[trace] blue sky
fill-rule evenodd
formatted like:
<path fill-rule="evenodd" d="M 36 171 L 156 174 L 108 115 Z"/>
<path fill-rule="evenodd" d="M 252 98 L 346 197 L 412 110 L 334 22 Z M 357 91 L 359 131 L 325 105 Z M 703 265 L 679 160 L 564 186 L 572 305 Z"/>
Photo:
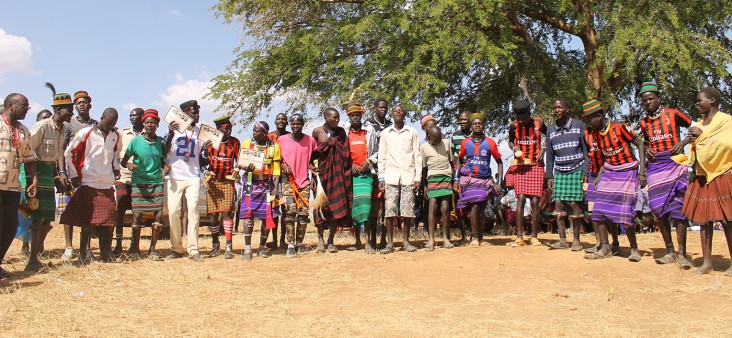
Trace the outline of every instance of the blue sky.
<path fill-rule="evenodd" d="M 241 29 L 233 25 L 225 25 L 210 9 L 216 2 L 212 0 L 186 1 L 134 1 L 16 1 L 4 3 L 0 16 L 0 93 L 20 92 L 28 97 L 34 113 L 51 106 L 51 91 L 42 85 L 47 81 L 52 82 L 58 91 L 71 93 L 83 89 L 89 92 L 93 100 L 92 115 L 97 118 L 105 107 L 116 107 L 123 117 L 118 124 L 119 128 L 129 126 L 127 115 L 132 107 L 157 108 L 162 114 L 172 104 L 176 105 L 188 99 L 197 99 L 201 104 L 201 122 L 213 120 L 216 101 L 201 101 L 212 77 L 223 72 L 232 59 L 232 52 L 241 40 Z M 29 114 L 26 124 L 31 126 L 36 114 Z"/>
<path fill-rule="evenodd" d="M 211 9 L 216 0 L 154 1 L 43 1 L 8 1 L 0 13 L 0 92 L 2 97 L 14 91 L 27 95 L 32 108 L 25 122 L 28 127 L 32 126 L 37 112 L 51 107 L 51 91 L 43 86 L 46 81 L 52 82 L 58 91 L 72 94 L 78 90 L 87 90 L 92 98 L 92 117 L 97 118 L 106 107 L 115 107 L 120 113 L 118 128 L 130 127 L 127 116 L 132 108 L 137 107 L 158 109 L 163 115 L 170 105 L 177 105 L 189 99 L 197 99 L 201 105 L 201 123 L 207 123 L 224 112 L 213 112 L 219 103 L 202 98 L 208 91 L 211 78 L 222 73 L 233 58 L 233 51 L 243 39 L 242 29 L 235 24 L 227 26 Z M 241 139 L 251 136 L 251 126 L 235 126 L 234 134 Z M 262 114 L 262 119 L 272 122 L 275 114 L 285 106 L 277 105 Z M 499 142 L 505 160 L 511 153 L 505 142 Z M 306 131 L 312 130 L 319 121 L 315 120 L 307 126 Z M 346 127 L 349 119 L 342 113 L 341 124 Z M 412 121 L 411 125 L 419 129 L 418 121 Z"/>

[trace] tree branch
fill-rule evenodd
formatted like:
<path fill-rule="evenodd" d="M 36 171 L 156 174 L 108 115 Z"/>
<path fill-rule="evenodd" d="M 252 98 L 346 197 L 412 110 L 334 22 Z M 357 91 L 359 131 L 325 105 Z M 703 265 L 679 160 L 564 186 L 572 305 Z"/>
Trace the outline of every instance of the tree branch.
<path fill-rule="evenodd" d="M 318 0 L 319 2 L 324 3 L 355 3 L 360 4 L 365 2 L 365 0 Z"/>
<path fill-rule="evenodd" d="M 575 29 L 575 25 L 569 23 L 557 17 L 555 17 L 545 13 L 534 13 L 525 9 L 522 9 L 521 13 L 535 20 L 541 21 L 546 23 L 564 32 L 572 35 L 576 35 Z"/>
<path fill-rule="evenodd" d="M 510 27 L 512 31 L 520 37 L 528 45 L 530 45 L 532 40 L 526 28 L 519 21 L 515 11 L 511 9 L 502 14 L 512 23 Z"/>

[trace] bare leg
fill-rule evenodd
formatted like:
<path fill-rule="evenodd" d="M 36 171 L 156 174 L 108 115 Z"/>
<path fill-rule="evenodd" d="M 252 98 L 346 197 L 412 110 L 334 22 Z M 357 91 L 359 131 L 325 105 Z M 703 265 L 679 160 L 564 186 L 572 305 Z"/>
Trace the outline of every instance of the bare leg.
<path fill-rule="evenodd" d="M 90 263 L 90 249 L 88 245 L 91 237 L 91 230 L 86 228 L 82 227 L 80 233 L 80 246 L 79 263 L 83 265 Z"/>
<path fill-rule="evenodd" d="M 682 220 L 674 220 L 677 235 L 678 247 L 678 259 L 677 264 L 679 268 L 686 269 L 691 269 L 691 264 L 688 260 L 686 254 L 687 230 L 687 225 L 686 221 Z"/>
<path fill-rule="evenodd" d="M 619 255 L 620 253 L 619 243 L 618 236 L 619 229 L 617 224 L 611 223 L 606 223 L 606 228 L 607 226 L 608 231 L 612 237 L 612 243 L 611 250 L 613 255 Z"/>
<path fill-rule="evenodd" d="M 732 260 L 732 222 L 728 222 L 723 224 L 724 230 L 725 235 L 731 260 Z M 732 263 L 729 268 L 725 272 L 725 276 L 732 276 Z"/>
<path fill-rule="evenodd" d="M 483 221 L 481 216 L 484 212 L 480 212 L 485 209 L 485 203 L 476 203 L 470 206 L 470 211 L 471 233 L 471 240 L 470 247 L 479 247 L 482 240 L 483 230 Z"/>
<path fill-rule="evenodd" d="M 386 226 L 386 240 L 387 242 L 384 248 L 380 250 L 380 253 L 384 254 L 388 254 L 393 252 L 393 246 L 394 248 L 393 239 L 393 235 L 395 224 L 395 219 L 394 217 L 393 217 L 386 218 L 385 224 Z"/>
<path fill-rule="evenodd" d="M 335 253 L 338 251 L 334 244 L 334 237 L 337 231 L 339 223 L 337 220 L 333 220 L 335 221 L 329 222 L 329 236 L 327 244 L 327 252 L 330 253 Z"/>
<path fill-rule="evenodd" d="M 672 239 L 671 230 L 671 225 L 669 221 L 669 214 L 659 219 L 659 229 L 662 235 L 662 236 L 666 250 L 666 254 L 659 258 L 655 259 L 655 262 L 659 264 L 668 264 L 673 263 L 677 261 L 677 255 L 676 255 Z"/>
<path fill-rule="evenodd" d="M 123 234 L 124 222 L 124 217 L 126 210 L 123 208 L 117 208 L 117 221 L 115 229 L 115 246 L 112 252 L 113 254 L 118 256 L 122 254 L 123 250 L 122 245 Z"/>
<path fill-rule="evenodd" d="M 268 238 L 270 231 L 270 230 L 266 228 L 266 223 L 263 219 L 260 230 L 261 237 L 260 238 L 260 245 L 257 254 L 258 257 L 264 258 L 268 258 L 269 254 L 266 250 L 266 242 Z"/>
<path fill-rule="evenodd" d="M 629 258 L 630 262 L 638 262 L 641 260 L 641 256 L 639 252 L 636 237 L 635 230 L 633 225 L 628 225 L 624 224 L 625 231 L 631 248 L 631 252 Z"/>
<path fill-rule="evenodd" d="M 449 211 L 450 205 L 450 199 L 444 198 L 440 203 L 442 218 L 443 242 L 443 248 L 452 248 L 455 246 L 449 241 L 449 236 L 451 225 L 451 220 Z"/>
<path fill-rule="evenodd" d="M 577 202 L 570 202 L 569 205 L 572 211 L 572 215 L 570 217 L 570 224 L 572 228 L 573 232 L 573 241 L 571 247 L 572 251 L 578 251 L 582 250 L 582 246 L 580 241 L 580 237 L 582 224 L 582 219 L 584 216 L 580 207 Z"/>
<path fill-rule="evenodd" d="M 712 247 L 713 231 L 713 224 L 710 222 L 701 225 L 701 232 L 700 232 L 702 252 L 703 256 L 703 264 L 692 273 L 694 275 L 698 275 L 710 273 L 713 269 L 711 254 Z"/>
<path fill-rule="evenodd" d="M 427 243 L 424 247 L 429 251 L 434 250 L 434 237 L 436 228 L 437 220 L 437 216 L 438 198 L 431 198 L 428 202 L 428 213 L 427 217 L 428 229 L 428 239 Z M 445 224 L 443 222 L 443 229 L 445 228 Z M 443 220 L 444 222 L 444 215 Z"/>
<path fill-rule="evenodd" d="M 319 253 L 324 253 L 325 251 L 324 233 L 325 227 L 325 223 L 320 223 L 316 225 L 318 233 L 318 242 L 316 250 Z"/>
<path fill-rule="evenodd" d="M 516 219 L 516 230 L 518 239 L 523 239 L 524 232 L 524 217 L 523 213 L 525 201 L 525 195 L 522 194 L 517 196 Z"/>
<path fill-rule="evenodd" d="M 417 248 L 410 243 L 409 240 L 411 226 L 414 220 L 415 219 L 409 218 L 402 218 L 402 224 L 403 244 L 403 248 L 408 252 L 413 252 L 417 250 Z"/>
<path fill-rule="evenodd" d="M 599 238 L 599 246 L 596 252 L 589 253 L 584 256 L 585 259 L 597 259 L 606 258 L 612 256 L 612 253 L 608 241 L 608 234 L 607 223 L 604 221 L 593 221 L 593 226 L 594 230 Z"/>
<path fill-rule="evenodd" d="M 566 213 L 564 210 L 564 202 L 557 200 L 555 203 L 555 212 L 557 223 L 557 230 L 559 237 L 559 241 L 552 244 L 548 246 L 552 249 L 567 249 L 568 247 L 566 236 Z"/>
<path fill-rule="evenodd" d="M 531 205 L 532 209 L 531 218 L 531 236 L 536 238 L 538 234 L 540 210 L 539 205 L 539 197 L 535 196 L 530 198 Z M 534 244 L 533 242 L 532 240 L 532 244 Z"/>

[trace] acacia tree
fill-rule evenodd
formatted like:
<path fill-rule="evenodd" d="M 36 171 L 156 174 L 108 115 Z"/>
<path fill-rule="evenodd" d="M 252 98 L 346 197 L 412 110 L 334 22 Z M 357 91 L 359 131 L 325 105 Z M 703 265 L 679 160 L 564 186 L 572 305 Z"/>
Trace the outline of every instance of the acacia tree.
<path fill-rule="evenodd" d="M 599 97 L 611 106 L 633 102 L 641 82 L 655 80 L 664 88 L 664 102 L 693 113 L 694 94 L 701 87 L 714 84 L 728 96 L 732 78 L 728 70 L 732 62 L 732 42 L 729 37 L 732 23 L 732 0 L 708 1 L 586 0 L 420 0 L 221 0 L 213 9 L 228 22 L 239 22 L 248 38 L 235 50 L 235 58 L 225 73 L 214 78 L 210 96 L 223 102 L 219 109 L 236 114 L 242 121 L 251 121 L 279 95 L 289 97 L 288 109 L 295 110 L 345 104 L 351 97 L 368 103 L 379 96 L 404 104 L 415 114 L 431 111 L 443 125 L 454 125 L 456 112 L 465 110 L 485 112 L 491 128 L 506 128 L 510 100 L 522 97 L 531 99 L 539 113 L 547 113 L 553 97 L 567 98 L 577 114 L 583 101 L 591 97 Z M 625 109 L 628 120 L 638 119 L 638 109 Z"/>

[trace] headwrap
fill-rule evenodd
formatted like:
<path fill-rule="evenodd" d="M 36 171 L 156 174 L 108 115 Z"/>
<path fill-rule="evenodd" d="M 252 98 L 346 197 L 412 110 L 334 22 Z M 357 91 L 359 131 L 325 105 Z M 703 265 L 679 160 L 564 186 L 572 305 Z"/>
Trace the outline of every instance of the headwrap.
<path fill-rule="evenodd" d="M 516 100 L 512 102 L 512 108 L 515 114 L 518 115 L 531 112 L 530 111 L 530 103 L 529 101 L 524 99 L 519 99 L 521 100 Z"/>
<path fill-rule="evenodd" d="M 434 117 L 430 114 L 428 114 L 424 116 L 420 119 L 421 126 L 424 127 L 424 126 L 427 122 L 431 120 L 435 120 L 436 121 Z"/>
<path fill-rule="evenodd" d="M 80 98 L 86 98 L 89 100 L 90 104 L 92 100 L 87 91 L 83 90 L 79 90 L 81 91 L 77 91 L 74 95 L 73 101 L 74 103 Z"/>
<path fill-rule="evenodd" d="M 483 122 L 485 122 L 486 119 L 484 115 L 481 113 L 476 112 L 469 115 L 468 120 L 471 124 L 474 119 L 479 119 Z"/>
<path fill-rule="evenodd" d="M 66 105 L 72 105 L 73 103 L 70 94 L 66 93 L 61 93 L 57 94 L 55 88 L 53 84 L 49 82 L 46 82 L 45 85 L 47 88 L 51 89 L 52 93 L 53 99 L 52 107 L 54 107 Z"/>
<path fill-rule="evenodd" d="M 190 100 L 180 104 L 179 108 L 183 111 L 191 107 L 199 107 L 196 100 Z"/>
<path fill-rule="evenodd" d="M 360 114 L 364 114 L 365 112 L 362 107 L 362 105 L 358 102 L 354 102 L 356 101 L 349 103 L 347 110 L 347 115 L 349 116 L 352 114 L 358 113 Z"/>
<path fill-rule="evenodd" d="M 262 121 L 259 121 L 255 122 L 255 125 L 260 127 L 260 128 L 264 129 L 265 133 L 267 133 L 269 132 L 269 128 L 266 122 Z"/>
<path fill-rule="evenodd" d="M 221 127 L 228 128 L 232 127 L 232 124 L 230 120 L 230 116 L 223 116 L 213 120 L 217 128 Z"/>
<path fill-rule="evenodd" d="M 158 124 L 160 121 L 159 114 L 157 110 L 153 109 L 149 109 L 145 110 L 143 115 L 141 121 L 143 121 L 147 118 L 152 118 L 156 120 L 157 120 Z"/>
<path fill-rule="evenodd" d="M 640 91 L 638 95 L 639 96 L 643 95 L 644 93 L 651 92 L 656 93 L 654 94 L 659 95 L 660 92 L 656 83 L 654 82 L 646 82 L 642 83 Z"/>
<path fill-rule="evenodd" d="M 303 123 L 305 122 L 303 115 L 298 113 L 294 113 L 296 114 L 292 114 L 289 119 L 290 123 L 291 123 L 294 121 L 298 120 Z"/>
<path fill-rule="evenodd" d="M 583 104 L 583 117 L 586 117 L 598 111 L 604 110 L 604 108 L 602 104 L 599 100 L 595 99 L 591 99 L 589 100 Z"/>

